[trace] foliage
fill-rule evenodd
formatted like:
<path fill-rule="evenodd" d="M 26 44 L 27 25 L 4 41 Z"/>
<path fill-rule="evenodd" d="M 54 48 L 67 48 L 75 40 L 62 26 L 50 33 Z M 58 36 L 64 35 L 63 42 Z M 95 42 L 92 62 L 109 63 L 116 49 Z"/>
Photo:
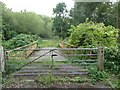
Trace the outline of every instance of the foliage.
<path fill-rule="evenodd" d="M 89 20 L 87 18 L 85 23 L 82 23 L 77 26 L 76 27 L 72 25 L 70 29 L 69 28 L 70 37 L 67 39 L 69 39 L 69 43 L 73 45 L 76 45 L 77 47 L 81 46 L 88 47 L 97 47 L 99 43 L 100 46 L 108 47 L 112 46 L 116 46 L 117 33 L 117 29 L 113 28 L 115 27 L 110 26 L 106 26 L 102 23 L 95 23 L 91 21 L 87 21 Z"/>
<path fill-rule="evenodd" d="M 2 84 L 2 73 L 0 71 L 0 84 Z"/>
<path fill-rule="evenodd" d="M 58 78 L 50 74 L 51 75 L 39 76 L 40 77 L 36 79 L 36 82 L 43 85 L 46 85 L 54 83 L 58 81 Z"/>
<path fill-rule="evenodd" d="M 101 22 L 105 23 L 105 25 L 111 25 L 115 27 L 117 27 L 117 21 L 116 23 L 118 16 L 118 10 L 120 9 L 117 9 L 118 5 L 116 1 L 116 3 L 106 2 L 77 2 L 73 5 L 75 6 L 70 10 L 70 15 L 72 20 L 72 24 L 75 25 L 77 25 L 84 22 L 86 18 L 88 18 L 93 21 L 96 22 L 100 23 Z"/>
<path fill-rule="evenodd" d="M 93 12 L 95 11 L 96 7 L 99 7 L 97 6 L 101 4 L 97 2 L 92 3 L 94 2 L 90 3 L 92 2 L 78 2 L 74 4 L 74 6 L 70 11 L 70 15 L 72 19 L 72 23 L 73 25 L 77 25 L 84 22 L 86 18 L 90 18 L 91 20 Z"/>
<path fill-rule="evenodd" d="M 81 78 L 82 77 L 77 76 L 76 77 L 70 78 L 67 79 L 71 82 L 84 83 L 86 81 Z"/>
<path fill-rule="evenodd" d="M 3 42 L 3 47 L 4 45 L 5 49 L 12 49 L 22 46 L 29 44 L 39 39 L 40 39 L 40 38 L 34 35 L 20 34 L 18 36 L 14 37 L 11 39 L 7 41 Z"/>
<path fill-rule="evenodd" d="M 76 83 L 83 83 L 86 81 L 84 80 L 80 77 L 79 76 L 71 77 L 65 77 L 55 76 L 51 74 L 48 75 L 43 75 L 45 76 L 42 75 L 36 78 L 35 80 L 38 84 L 45 85 L 49 85 L 55 83 L 64 83 L 68 82 L 71 83 L 69 82 Z"/>
<path fill-rule="evenodd" d="M 119 67 L 120 61 L 120 56 L 119 49 L 117 48 L 106 48 L 105 51 L 105 68 L 107 69 L 111 72 L 113 72 L 113 73 L 118 75 L 119 74 L 120 66 Z"/>
<path fill-rule="evenodd" d="M 10 61 L 6 61 L 5 64 L 5 70 L 4 74 L 3 72 L 4 76 L 9 75 L 9 74 L 14 72 L 19 69 L 22 65 L 27 64 L 24 62 L 15 62 L 12 60 Z"/>
<path fill-rule="evenodd" d="M 93 67 L 91 68 L 90 68 L 88 72 L 89 78 L 90 78 L 92 83 L 95 84 L 97 82 L 106 80 L 108 77 L 106 72 L 104 71 L 98 71 L 98 69 Z"/>
<path fill-rule="evenodd" d="M 5 70 L 6 71 L 2 72 L 2 84 L 9 82 L 8 81 L 8 79 L 10 75 L 11 74 L 18 70 L 24 65 L 28 62 L 21 61 L 21 62 L 14 61 L 16 60 L 16 56 L 15 58 L 13 58 L 10 60 L 6 60 L 5 63 Z M 23 60 L 23 59 L 22 58 L 22 60 Z"/>
<path fill-rule="evenodd" d="M 33 12 L 27 12 L 26 10 L 19 12 L 14 12 L 10 9 L 6 8 L 6 5 L 4 3 L 0 2 L 0 5 L 2 5 L 2 22 L 3 36 L 3 40 L 7 40 L 12 38 L 13 37 L 17 36 L 17 35 L 22 33 L 23 34 L 35 34 L 39 36 L 44 38 L 49 37 L 53 36 L 52 35 L 52 23 L 53 21 L 51 17 L 43 16 L 44 15 L 39 15 Z"/>
<path fill-rule="evenodd" d="M 0 45 L 2 45 L 2 34 L 0 32 Z"/>
<path fill-rule="evenodd" d="M 1 12 L 2 18 L 2 24 L 1 22 L 2 28 L 2 35 L 3 33 L 2 39 L 8 40 L 7 39 L 9 38 L 7 37 L 12 38 L 12 35 L 13 37 L 16 33 L 13 29 L 13 24 L 11 24 L 12 18 L 9 16 L 12 15 L 11 10 L 11 9 L 6 8 L 6 5 L 4 3 L 0 2 L 0 6 L 2 6 L 2 10 L 1 8 L 2 14 Z"/>
<path fill-rule="evenodd" d="M 55 6 L 57 7 L 53 9 L 53 12 L 55 16 L 54 18 L 53 25 L 53 29 L 55 33 L 55 35 L 56 35 L 64 39 L 67 35 L 67 31 L 70 25 L 69 24 L 68 11 L 67 11 L 65 3 L 59 3 Z"/>
<path fill-rule="evenodd" d="M 116 80 L 118 81 L 111 81 L 111 83 L 110 83 L 113 89 L 114 88 L 120 88 L 120 80 Z"/>
<path fill-rule="evenodd" d="M 120 45 L 120 0 L 118 3 L 118 24 L 119 34 L 118 41 Z"/>

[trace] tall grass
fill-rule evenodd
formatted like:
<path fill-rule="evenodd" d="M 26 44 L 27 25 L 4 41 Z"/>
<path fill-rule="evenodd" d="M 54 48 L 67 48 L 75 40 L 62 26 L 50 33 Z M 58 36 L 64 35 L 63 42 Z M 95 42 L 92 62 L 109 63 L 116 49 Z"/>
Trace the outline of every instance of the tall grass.
<path fill-rule="evenodd" d="M 45 40 L 39 41 L 38 43 L 38 47 L 42 48 L 45 47 L 58 47 L 59 40 L 51 39 L 47 39 Z"/>

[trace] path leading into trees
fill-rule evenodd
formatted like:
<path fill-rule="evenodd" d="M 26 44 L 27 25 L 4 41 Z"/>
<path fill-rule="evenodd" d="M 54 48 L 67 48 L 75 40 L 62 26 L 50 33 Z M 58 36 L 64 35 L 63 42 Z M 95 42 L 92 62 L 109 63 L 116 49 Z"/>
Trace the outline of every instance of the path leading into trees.
<path fill-rule="evenodd" d="M 79 76 L 83 78 L 86 78 L 87 77 L 87 73 L 83 71 L 81 71 L 81 67 L 80 66 L 76 66 L 68 64 L 69 63 L 63 63 L 67 61 L 67 59 L 63 56 L 61 55 L 59 51 L 55 52 L 52 54 L 57 54 L 58 55 L 54 57 L 54 67 L 53 71 L 51 68 L 51 64 L 50 62 L 52 61 L 51 56 L 51 52 L 42 57 L 38 59 L 34 62 L 24 67 L 20 70 L 15 73 L 14 74 L 12 78 L 12 82 L 4 86 L 6 87 L 9 88 L 7 87 L 14 88 L 34 88 L 38 87 L 41 88 L 41 87 L 36 81 L 35 83 L 35 78 L 39 76 L 37 75 L 44 75 L 48 74 L 48 76 L 51 72 L 55 74 L 54 75 L 62 76 L 66 77 L 64 76 L 72 77 L 70 76 L 74 77 L 74 75 Z M 106 86 L 101 83 L 96 84 L 96 86 L 93 86 L 89 83 L 87 83 L 84 85 L 77 83 L 66 84 L 68 83 L 61 85 L 55 84 L 54 83 L 52 87 L 56 87 L 61 88 L 61 87 L 65 88 L 63 87 L 74 88 L 81 88 L 85 87 L 89 88 L 93 87 L 98 88 L 105 88 Z M 32 59 L 42 55 L 48 52 L 49 52 L 50 49 L 58 49 L 55 47 L 46 47 L 48 48 L 43 48 L 43 50 L 34 52 L 31 56 L 32 58 Z"/>

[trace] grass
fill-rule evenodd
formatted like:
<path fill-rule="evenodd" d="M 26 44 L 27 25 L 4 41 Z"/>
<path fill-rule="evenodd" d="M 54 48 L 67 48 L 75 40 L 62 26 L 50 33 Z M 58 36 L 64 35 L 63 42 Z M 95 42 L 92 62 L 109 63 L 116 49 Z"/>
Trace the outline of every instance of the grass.
<path fill-rule="evenodd" d="M 36 78 L 35 80 L 38 84 L 43 85 L 50 85 L 56 83 L 64 83 L 62 84 L 67 83 L 83 83 L 87 81 L 85 80 L 84 80 L 79 76 L 69 77 L 55 76 L 51 74 L 47 75 L 43 75 Z"/>
<path fill-rule="evenodd" d="M 43 40 L 38 42 L 38 47 L 42 48 L 45 47 L 58 47 L 59 40 L 50 39 L 48 40 Z"/>
<path fill-rule="evenodd" d="M 0 47 L 2 44 L 2 34 L 0 32 Z"/>
<path fill-rule="evenodd" d="M 107 72 L 108 76 L 108 79 L 105 81 L 113 88 L 120 88 L 120 82 L 119 77 L 114 74 L 110 72 Z"/>
<path fill-rule="evenodd" d="M 2 80 L 0 80 L 1 83 L 4 84 L 10 82 L 8 80 L 10 77 L 12 73 L 13 73 L 22 67 L 22 65 L 26 64 L 28 62 L 24 62 L 20 61 L 22 62 L 16 62 L 18 61 L 13 59 L 11 60 L 8 61 L 8 59 L 5 63 L 5 72 L 2 73 L 3 77 L 2 76 Z"/>

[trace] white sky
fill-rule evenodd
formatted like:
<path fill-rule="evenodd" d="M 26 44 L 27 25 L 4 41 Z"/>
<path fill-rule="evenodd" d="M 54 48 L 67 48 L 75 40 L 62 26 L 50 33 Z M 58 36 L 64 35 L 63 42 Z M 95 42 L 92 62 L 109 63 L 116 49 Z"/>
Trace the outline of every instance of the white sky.
<path fill-rule="evenodd" d="M 38 14 L 47 15 L 48 16 L 52 16 L 53 12 L 53 8 L 55 8 L 58 3 L 61 2 L 65 2 L 66 6 L 67 4 L 67 9 L 70 10 L 72 6 L 73 8 L 74 4 L 74 1 L 72 0 L 0 0 L 1 1 L 5 3 L 8 8 L 12 8 L 13 11 L 19 11 L 27 9 L 25 10 L 30 11 L 32 11 Z"/>

